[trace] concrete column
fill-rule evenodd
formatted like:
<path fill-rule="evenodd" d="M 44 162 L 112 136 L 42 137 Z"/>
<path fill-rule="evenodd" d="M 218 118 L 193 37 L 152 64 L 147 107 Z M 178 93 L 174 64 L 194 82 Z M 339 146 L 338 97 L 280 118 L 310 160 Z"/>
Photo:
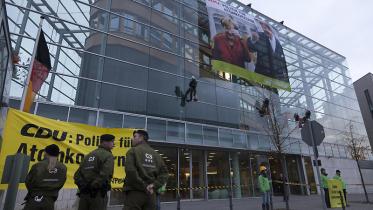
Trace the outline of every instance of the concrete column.
<path fill-rule="evenodd" d="M 233 189 L 234 197 L 236 198 L 240 198 L 242 197 L 241 190 L 240 172 L 239 163 L 239 153 L 235 152 L 236 153 L 232 153 L 232 162 L 233 180 L 233 185 L 234 185 Z"/>

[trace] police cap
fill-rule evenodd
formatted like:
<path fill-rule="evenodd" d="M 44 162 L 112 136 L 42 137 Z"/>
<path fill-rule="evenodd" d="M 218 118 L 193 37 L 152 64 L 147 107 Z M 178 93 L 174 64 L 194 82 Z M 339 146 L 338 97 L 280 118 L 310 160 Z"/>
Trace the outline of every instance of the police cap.
<path fill-rule="evenodd" d="M 102 134 L 100 138 L 101 142 L 106 141 L 114 141 L 115 137 L 114 135 L 108 134 Z"/>
<path fill-rule="evenodd" d="M 45 151 L 48 155 L 56 157 L 58 156 L 60 150 L 58 146 L 54 144 L 52 144 L 47 146 L 46 145 Z"/>

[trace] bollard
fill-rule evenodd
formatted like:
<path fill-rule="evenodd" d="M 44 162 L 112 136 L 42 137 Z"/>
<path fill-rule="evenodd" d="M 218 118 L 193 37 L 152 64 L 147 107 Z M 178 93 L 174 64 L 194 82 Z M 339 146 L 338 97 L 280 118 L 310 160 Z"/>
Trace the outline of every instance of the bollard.
<path fill-rule="evenodd" d="M 343 196 L 341 191 L 339 191 L 341 202 L 343 210 L 345 210 L 345 206 L 343 197 L 341 196 Z"/>
<path fill-rule="evenodd" d="M 157 192 L 156 194 L 156 210 L 160 210 L 161 209 L 160 196 Z"/>
<path fill-rule="evenodd" d="M 230 193 L 229 196 L 229 200 L 230 210 L 233 210 L 233 206 L 232 193 Z"/>
<path fill-rule="evenodd" d="M 180 210 L 181 209 L 180 200 L 180 195 L 181 194 L 177 193 L 177 210 Z"/>
<path fill-rule="evenodd" d="M 272 191 L 270 194 L 270 209 L 273 210 L 273 202 L 272 197 L 273 199 L 272 195 Z"/>
<path fill-rule="evenodd" d="M 18 154 L 14 155 L 13 163 L 9 169 L 11 170 L 11 175 L 9 178 L 9 183 L 4 204 L 4 210 L 14 210 L 15 206 L 17 193 L 18 191 L 19 183 L 24 181 L 22 179 L 23 175 L 27 174 L 28 169 L 30 160 L 30 157 L 20 153 L 16 153 Z"/>

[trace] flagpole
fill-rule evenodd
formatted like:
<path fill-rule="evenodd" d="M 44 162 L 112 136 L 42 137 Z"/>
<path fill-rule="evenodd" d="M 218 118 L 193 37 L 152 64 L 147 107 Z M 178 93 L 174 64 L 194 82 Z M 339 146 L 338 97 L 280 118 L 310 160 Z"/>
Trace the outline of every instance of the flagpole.
<path fill-rule="evenodd" d="M 40 36 L 43 22 L 44 18 L 44 16 L 40 16 L 40 21 L 39 23 L 37 35 L 35 41 L 33 52 L 31 60 L 28 71 L 28 73 L 24 88 L 21 102 L 20 109 L 22 112 L 23 110 L 25 105 L 25 101 L 27 93 L 27 89 L 28 90 L 31 77 L 32 71 L 33 66 L 36 55 L 37 50 Z"/>

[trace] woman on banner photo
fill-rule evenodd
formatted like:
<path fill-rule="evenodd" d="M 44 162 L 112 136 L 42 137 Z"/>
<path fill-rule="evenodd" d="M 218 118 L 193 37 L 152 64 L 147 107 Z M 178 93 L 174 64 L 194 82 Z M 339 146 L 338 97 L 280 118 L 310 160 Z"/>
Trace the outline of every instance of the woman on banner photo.
<path fill-rule="evenodd" d="M 220 25 L 224 28 L 224 31 L 216 34 L 213 38 L 213 42 L 212 59 L 217 60 L 224 61 L 228 63 L 233 64 L 240 67 L 245 68 L 245 64 L 248 60 L 248 53 L 245 49 L 244 44 L 237 29 L 231 16 L 225 16 L 220 19 Z"/>

